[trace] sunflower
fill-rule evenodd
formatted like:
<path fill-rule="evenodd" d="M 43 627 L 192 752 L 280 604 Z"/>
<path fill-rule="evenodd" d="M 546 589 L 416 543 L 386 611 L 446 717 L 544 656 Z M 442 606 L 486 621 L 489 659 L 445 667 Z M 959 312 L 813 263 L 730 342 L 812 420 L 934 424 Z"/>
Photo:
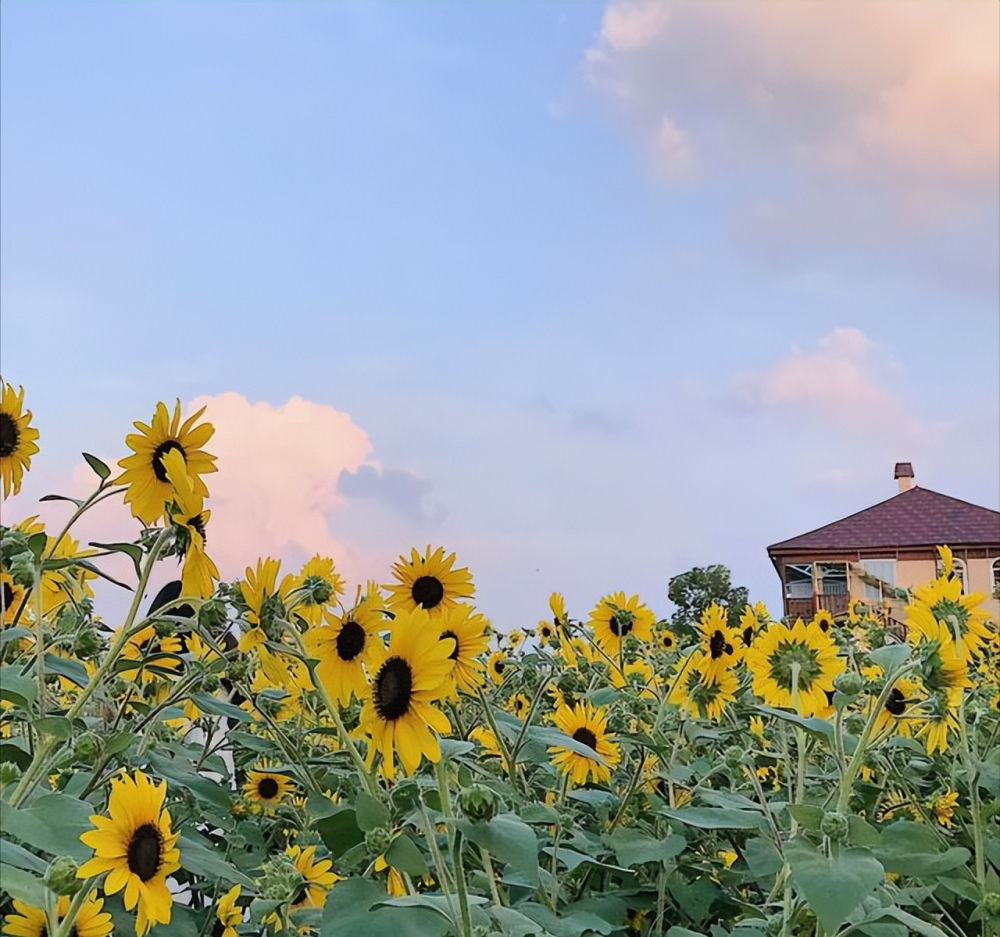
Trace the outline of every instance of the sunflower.
<path fill-rule="evenodd" d="M 87 581 L 97 579 L 97 574 L 78 565 L 67 565 L 60 568 L 43 571 L 41 581 L 43 615 L 48 616 L 69 602 L 79 603 L 84 598 L 93 599 L 94 593 Z M 43 555 L 53 560 L 74 560 L 85 559 L 96 554 L 96 550 L 80 548 L 79 542 L 65 532 L 57 543 L 54 538 L 47 535 Z M 29 537 L 39 533 L 46 533 L 36 514 L 19 522 L 14 527 Z M 29 615 L 33 614 L 33 603 L 29 602 L 24 611 Z"/>
<path fill-rule="evenodd" d="M 507 664 L 507 659 L 506 652 L 502 650 L 498 650 L 491 653 L 487 661 L 486 670 L 494 684 L 499 685 L 503 682 L 504 674 Z"/>
<path fill-rule="evenodd" d="M 817 625 L 822 632 L 827 633 L 834 627 L 835 623 L 833 616 L 827 609 L 819 609 L 812 618 L 811 623 Z"/>
<path fill-rule="evenodd" d="M 140 681 L 144 684 L 175 675 L 184 662 L 181 657 L 182 647 L 180 638 L 175 635 L 161 637 L 152 625 L 143 628 L 128 638 L 121 651 L 120 658 L 135 662 L 135 666 L 121 671 L 122 678 L 131 681 Z M 112 644 L 120 633 L 116 631 L 112 638 Z"/>
<path fill-rule="evenodd" d="M 445 609 L 454 606 L 457 600 L 471 598 L 474 594 L 472 578 L 467 568 L 452 569 L 456 558 L 454 552 L 446 556 L 443 546 L 432 552 L 428 544 L 423 556 L 414 548 L 408 561 L 402 555 L 392 568 L 396 583 L 385 586 L 389 593 L 388 604 L 393 611 L 409 611 L 419 608 L 426 610 L 433 616 L 440 616 Z"/>
<path fill-rule="evenodd" d="M 914 601 L 905 608 L 908 639 L 913 643 L 918 643 L 918 635 L 932 641 L 939 632 L 939 625 L 947 628 L 952 635 L 958 654 L 966 660 L 982 652 L 984 645 L 988 644 L 996 635 L 989 611 L 982 606 L 987 597 L 982 593 L 962 594 L 962 583 L 957 577 L 942 576 L 914 590 Z"/>
<path fill-rule="evenodd" d="M 502 636 L 501 640 L 506 642 L 510 649 L 514 651 L 518 650 L 524 642 L 526 637 L 524 630 L 520 629 L 513 629 Z"/>
<path fill-rule="evenodd" d="M 424 756 L 436 763 L 440 758 L 440 746 L 431 728 L 440 733 L 450 732 L 451 726 L 446 715 L 431 704 L 445 697 L 451 689 L 453 662 L 450 656 L 453 649 L 451 640 L 441 640 L 439 630 L 431 626 L 430 614 L 422 609 L 397 612 L 386 658 L 373 675 L 370 695 L 363 702 L 358 729 L 371 737 L 368 753 L 369 765 L 378 751 L 382 754 L 381 771 L 390 782 L 395 776 L 394 758 L 397 754 L 406 774 L 412 774 Z"/>
<path fill-rule="evenodd" d="M 329 890 L 341 877 L 332 871 L 333 862 L 328 859 L 316 861 L 315 854 L 317 846 L 313 845 L 305 848 L 294 846 L 286 847 L 285 853 L 291 860 L 303 879 L 302 885 L 290 904 L 290 910 L 294 911 L 306 908 L 322 908 Z"/>
<path fill-rule="evenodd" d="M 258 806 L 254 809 L 259 809 L 266 813 L 273 813 L 274 809 L 295 786 L 293 781 L 283 774 L 275 773 L 265 769 L 248 771 L 247 778 L 243 788 L 246 797 Z"/>
<path fill-rule="evenodd" d="M 26 588 L 14 582 L 12 577 L 4 570 L 0 575 L 0 608 L 2 608 L 2 622 L 4 626 L 12 624 L 26 594 Z"/>
<path fill-rule="evenodd" d="M 294 588 L 299 592 L 299 600 L 295 608 L 296 614 L 303 618 L 310 626 L 316 626 L 320 624 L 325 606 L 336 601 L 337 597 L 344 594 L 344 581 L 336 571 L 333 559 L 321 557 L 317 554 L 305 564 L 298 575 L 294 579 Z"/>
<path fill-rule="evenodd" d="M 508 701 L 504 707 L 520 719 L 524 719 L 530 707 L 530 700 L 524 693 L 515 693 Z"/>
<path fill-rule="evenodd" d="M 753 641 L 761 626 L 762 621 L 767 620 L 759 617 L 754 606 L 748 604 L 745 608 L 741 616 L 739 629 L 737 629 L 737 635 L 740 645 L 744 650 L 752 645 Z"/>
<path fill-rule="evenodd" d="M 539 639 L 540 647 L 548 646 L 557 633 L 555 625 L 546 619 L 539 620 L 536 632 Z"/>
<path fill-rule="evenodd" d="M 716 682 L 716 678 L 739 662 L 744 652 L 743 645 L 735 630 L 729 627 L 726 612 L 718 603 L 713 602 L 702 614 L 695 628 L 700 638 L 700 643 L 697 662 L 691 664 L 701 671 L 706 683 Z"/>
<path fill-rule="evenodd" d="M 939 750 L 942 754 L 947 750 L 949 735 L 959 735 L 960 727 L 956 714 L 962 700 L 962 689 L 956 690 L 943 690 L 934 694 L 927 705 L 929 712 L 915 737 L 924 739 L 927 754 L 932 755 Z"/>
<path fill-rule="evenodd" d="M 930 803 L 929 808 L 938 824 L 942 826 L 951 827 L 953 818 L 959 795 L 956 791 L 946 791 L 943 795 L 939 796 Z"/>
<path fill-rule="evenodd" d="M 291 591 L 294 586 L 294 577 L 287 574 L 277 586 L 277 576 L 280 569 L 280 560 L 269 558 L 258 560 L 256 568 L 246 567 L 244 580 L 240 582 L 241 595 L 247 607 L 246 618 L 253 627 L 241 636 L 238 650 L 247 651 L 264 643 L 277 620 L 284 619 L 287 614 L 287 605 Z"/>
<path fill-rule="evenodd" d="M 502 754 L 495 735 L 490 728 L 483 726 L 476 726 L 469 733 L 469 739 L 479 743 L 483 750 L 483 755 L 500 757 Z"/>
<path fill-rule="evenodd" d="M 727 703 L 734 702 L 739 681 L 731 669 L 723 669 L 710 678 L 709 659 L 696 650 L 677 665 L 666 701 L 690 713 L 693 718 L 706 718 L 719 721 Z"/>
<path fill-rule="evenodd" d="M 595 639 L 603 651 L 612 658 L 617 658 L 620 654 L 623 642 L 630 633 L 640 640 L 647 641 L 652 639 L 652 626 L 655 621 L 655 614 L 639 601 L 638 595 L 633 595 L 626 599 L 624 592 L 616 592 L 603 597 L 590 613 L 589 624 L 593 628 Z"/>
<path fill-rule="evenodd" d="M 172 449 L 164 453 L 161 461 L 173 491 L 173 498 L 178 510 L 170 513 L 172 522 L 183 531 L 183 544 L 182 551 L 184 562 L 181 579 L 181 595 L 206 598 L 212 595 L 215 588 L 214 584 L 219 578 L 219 570 L 205 551 L 207 537 L 206 528 L 211 515 L 211 510 L 204 510 L 204 498 L 196 492 L 192 475 L 188 472 L 180 450 Z"/>
<path fill-rule="evenodd" d="M 665 628 L 657 632 L 655 643 L 660 650 L 668 653 L 672 651 L 676 648 L 676 638 L 671 630 Z"/>
<path fill-rule="evenodd" d="M 552 592 L 549 598 L 549 607 L 553 616 L 553 624 L 557 627 L 563 627 L 567 624 L 569 620 L 565 605 L 565 600 L 562 594 L 558 592 Z"/>
<path fill-rule="evenodd" d="M 574 749 L 558 745 L 548 747 L 552 764 L 578 786 L 587 783 L 588 774 L 597 783 L 610 781 L 611 771 L 620 761 L 620 751 L 607 734 L 607 719 L 605 710 L 585 702 L 572 707 L 564 706 L 557 710 L 552 718 L 555 726 L 575 741 L 593 751 L 593 756 L 580 753 Z"/>
<path fill-rule="evenodd" d="M 0 379 L 0 471 L 4 498 L 19 492 L 24 472 L 30 469 L 31 456 L 38 453 L 39 449 L 35 441 L 39 436 L 38 430 L 30 426 L 32 411 L 22 411 L 24 392 L 23 385 L 16 394 L 13 387 Z"/>
<path fill-rule="evenodd" d="M 815 624 L 805 625 L 799 618 L 791 629 L 783 624 L 773 623 L 759 636 L 753 647 L 746 651 L 746 662 L 753 675 L 753 690 L 767 705 L 798 709 L 801 715 L 812 716 L 828 707 L 826 692 L 834 690 L 833 681 L 846 667 L 846 661 L 838 657 L 835 641 Z"/>
<path fill-rule="evenodd" d="M 908 639 L 916 643 L 919 654 L 921 676 L 924 684 L 931 691 L 957 691 L 960 696 L 961 690 L 975 686 L 968 673 L 967 658 L 962 655 L 952 636 L 952 632 L 944 622 L 937 621 L 932 625 L 926 625 L 926 630 L 919 633 L 912 631 L 908 634 Z"/>
<path fill-rule="evenodd" d="M 171 488 L 163 462 L 163 455 L 172 450 L 179 450 L 191 475 L 195 492 L 204 498 L 210 493 L 200 476 L 217 470 L 214 464 L 216 457 L 203 451 L 203 447 L 215 432 L 211 423 L 194 424 L 204 412 L 204 406 L 181 424 L 181 401 L 177 400 L 172 418 L 163 402 L 158 403 L 150 426 L 136 421 L 134 426 L 141 432 L 126 436 L 126 445 L 135 453 L 117 462 L 124 471 L 114 482 L 128 486 L 124 501 L 131 506 L 132 514 L 150 527 L 163 517 L 165 503 L 171 500 Z"/>
<path fill-rule="evenodd" d="M 388 870 L 386 885 L 387 892 L 390 897 L 399 897 L 409 894 L 404 880 L 400 872 L 393 866 L 388 863 L 384 853 L 376 858 L 373 869 L 376 872 Z"/>
<path fill-rule="evenodd" d="M 921 694 L 919 684 L 906 678 L 899 678 L 895 682 L 875 722 L 871 737 L 876 738 L 885 730 L 889 733 L 897 731 L 901 736 L 909 737 L 911 733 L 912 719 L 904 717 L 907 710 Z"/>
<path fill-rule="evenodd" d="M 369 694 L 369 686 L 365 669 L 373 673 L 385 659 L 385 647 L 378 633 L 388 625 L 382 615 L 368 603 L 362 603 L 340 616 L 324 612 L 327 624 L 309 628 L 304 637 L 304 643 L 310 655 L 320 660 L 315 669 L 316 675 L 332 698 L 345 707 L 353 694 L 361 701 Z"/>
<path fill-rule="evenodd" d="M 460 690 L 469 694 L 475 694 L 476 689 L 484 684 L 484 664 L 478 659 L 488 648 L 492 631 L 490 623 L 482 614 L 475 612 L 471 605 L 460 604 L 445 610 L 441 618 L 440 639 L 454 642 L 450 657 L 454 661 L 453 680 L 454 692 Z"/>
<path fill-rule="evenodd" d="M 70 931 L 71 937 L 106 937 L 112 933 L 113 923 L 110 913 L 102 911 L 103 899 L 98 899 L 96 889 L 83 901 Z M 6 916 L 3 933 L 12 937 L 47 937 L 47 922 L 44 910 L 14 899 L 13 905 L 17 913 Z M 70 910 L 71 900 L 70 896 L 60 896 L 56 903 L 56 915 L 60 925 Z"/>
<path fill-rule="evenodd" d="M 647 699 L 657 699 L 657 692 L 659 685 L 659 680 L 649 665 L 644 660 L 636 660 L 619 669 L 616 665 L 611 667 L 610 680 L 613 687 L 621 689 L 627 687 L 638 691 L 638 696 Z"/>
<path fill-rule="evenodd" d="M 236 905 L 242 888 L 238 883 L 216 902 L 216 915 L 219 925 L 222 929 L 220 937 L 237 937 L 238 933 L 236 927 L 243 922 L 244 910 Z M 216 933 L 218 926 L 212 933 Z"/>
<path fill-rule="evenodd" d="M 167 791 L 165 780 L 157 786 L 139 770 L 133 777 L 112 778 L 108 809 L 109 817 L 94 815 L 89 818 L 97 829 L 84 832 L 80 837 L 81 841 L 95 850 L 95 855 L 80 867 L 76 876 L 83 879 L 108 872 L 104 885 L 105 894 L 112 895 L 124 889 L 124 904 L 127 911 L 137 907 L 136 931 L 142 937 L 156 923 L 170 923 L 172 897 L 165 878 L 180 868 L 179 851 L 176 847 L 179 833 L 172 832 L 170 813 L 162 807 Z"/>

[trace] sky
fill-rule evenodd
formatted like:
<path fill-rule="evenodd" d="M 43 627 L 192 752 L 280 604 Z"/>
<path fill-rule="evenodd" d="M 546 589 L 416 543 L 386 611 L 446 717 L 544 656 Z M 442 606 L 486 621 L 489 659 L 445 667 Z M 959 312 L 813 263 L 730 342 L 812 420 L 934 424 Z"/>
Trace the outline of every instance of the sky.
<path fill-rule="evenodd" d="M 621 2 L 68 3 L 4 0 L 0 15 L 0 374 L 24 392 L 41 444 L 20 494 L 2 505 L 4 524 L 38 512 L 52 525 L 64 520 L 63 506 L 36 503 L 47 492 L 80 495 L 91 483 L 82 450 L 114 462 L 127 454 L 123 437 L 162 400 L 213 421 L 209 549 L 227 579 L 261 556 L 281 556 L 292 570 L 316 552 L 332 556 L 348 582 L 389 581 L 392 561 L 412 547 L 443 546 L 473 573 L 478 608 L 501 630 L 536 624 L 557 589 L 580 618 L 607 592 L 635 593 L 665 617 L 669 578 L 696 565 L 726 564 L 739 584 L 780 613 L 779 584 L 765 548 L 894 495 L 893 463 L 912 461 L 917 484 L 995 509 L 1000 501 L 1000 46 L 1000 7 L 992 0 Z M 99 506 L 78 528 L 83 542 L 135 536 L 139 528 L 117 500 Z"/>

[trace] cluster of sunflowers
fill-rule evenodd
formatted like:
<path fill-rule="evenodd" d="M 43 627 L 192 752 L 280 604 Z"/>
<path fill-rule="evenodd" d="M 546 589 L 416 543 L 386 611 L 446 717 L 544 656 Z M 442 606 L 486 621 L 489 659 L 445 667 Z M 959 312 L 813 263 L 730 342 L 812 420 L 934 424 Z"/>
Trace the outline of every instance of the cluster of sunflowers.
<path fill-rule="evenodd" d="M 692 628 L 673 627 L 633 595 L 609 593 L 577 620 L 556 592 L 538 626 L 498 632 L 475 606 L 472 575 L 441 547 L 412 550 L 393 565 L 389 583 L 357 586 L 352 601 L 332 559 L 318 556 L 284 576 L 278 559 L 260 558 L 238 581 L 224 582 L 208 551 L 212 426 L 198 412 L 183 420 L 179 401 L 128 436 L 119 474 L 87 455 L 99 483 L 54 536 L 34 516 L 0 530 L 0 799 L 0 906 L 6 935 L 101 937 L 114 932 L 238 935 L 318 931 L 322 937 L 405 932 L 419 936 L 603 934 L 735 937 L 994 933 L 998 918 L 998 664 L 1000 639 L 979 595 L 965 594 L 943 546 L 940 577 L 913 592 L 902 629 L 855 604 L 842 622 L 821 609 L 810 621 L 776 622 L 761 603 L 737 608 L 710 603 Z M 4 383 L 0 419 L 0 466 L 5 496 L 16 493 L 39 447 L 22 395 Z M 134 599 L 122 625 L 110 629 L 95 611 L 93 585 L 110 553 L 126 554 L 135 564 Z M 121 496 L 142 528 L 134 542 L 80 546 L 70 531 L 95 503 Z M 168 555 L 178 558 L 180 576 L 146 604 L 150 572 Z"/>

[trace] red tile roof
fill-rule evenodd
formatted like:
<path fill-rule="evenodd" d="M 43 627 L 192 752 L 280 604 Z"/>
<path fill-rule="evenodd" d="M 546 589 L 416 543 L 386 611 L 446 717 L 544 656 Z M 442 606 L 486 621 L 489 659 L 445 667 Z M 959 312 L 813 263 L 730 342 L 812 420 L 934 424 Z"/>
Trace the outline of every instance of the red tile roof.
<path fill-rule="evenodd" d="M 915 486 L 871 507 L 807 533 L 769 546 L 768 554 L 784 554 L 801 551 L 830 551 L 946 545 L 951 546 L 997 546 L 1000 553 L 1000 512 L 979 506 L 926 489 Z"/>

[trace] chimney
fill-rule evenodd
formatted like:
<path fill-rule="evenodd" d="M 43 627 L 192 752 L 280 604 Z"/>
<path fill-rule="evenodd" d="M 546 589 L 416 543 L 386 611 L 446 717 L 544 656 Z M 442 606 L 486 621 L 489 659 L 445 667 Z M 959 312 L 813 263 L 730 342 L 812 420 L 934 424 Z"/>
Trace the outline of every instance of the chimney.
<path fill-rule="evenodd" d="M 902 493 L 912 488 L 914 484 L 914 471 L 911 463 L 907 462 L 899 462 L 895 464 L 894 477 L 897 481 L 898 485 L 898 492 Z"/>

